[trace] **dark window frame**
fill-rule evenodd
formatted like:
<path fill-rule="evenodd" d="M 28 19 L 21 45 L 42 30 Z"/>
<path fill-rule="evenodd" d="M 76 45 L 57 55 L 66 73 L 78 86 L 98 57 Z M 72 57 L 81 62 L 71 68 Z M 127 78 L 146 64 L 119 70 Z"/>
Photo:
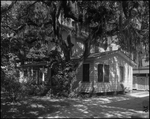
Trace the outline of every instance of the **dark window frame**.
<path fill-rule="evenodd" d="M 83 64 L 83 70 L 82 68 L 83 73 L 81 74 L 83 74 L 82 78 L 82 82 L 87 83 L 91 82 L 90 81 L 90 64 Z M 87 71 L 87 69 L 88 69 L 88 70 Z M 88 74 L 88 75 L 87 76 L 87 74 Z"/>
<path fill-rule="evenodd" d="M 98 64 L 98 82 L 103 82 L 103 74 L 104 76 L 103 69 L 103 64 Z M 101 69 L 101 73 L 100 71 Z"/>
<path fill-rule="evenodd" d="M 103 82 L 109 82 L 109 70 L 110 72 L 109 67 L 109 65 L 104 65 L 104 71 L 103 69 L 104 73 L 104 75 L 103 79 L 104 77 Z M 107 69 L 108 71 L 106 71 Z M 107 72 L 107 73 L 106 74 L 106 72 Z"/>
<path fill-rule="evenodd" d="M 120 82 L 123 82 L 124 80 L 125 72 L 124 74 L 125 70 L 124 66 L 119 66 L 119 71 L 120 69 L 119 73 L 120 71 Z"/>
<path fill-rule="evenodd" d="M 105 64 L 98 64 L 98 71 L 97 69 L 98 73 L 98 82 L 101 83 L 109 83 L 109 73 L 110 72 L 109 68 L 110 70 L 109 65 Z M 108 71 L 105 70 L 109 69 L 108 70 Z M 101 69 L 101 73 L 100 71 Z M 106 73 L 107 71 L 107 75 Z"/>

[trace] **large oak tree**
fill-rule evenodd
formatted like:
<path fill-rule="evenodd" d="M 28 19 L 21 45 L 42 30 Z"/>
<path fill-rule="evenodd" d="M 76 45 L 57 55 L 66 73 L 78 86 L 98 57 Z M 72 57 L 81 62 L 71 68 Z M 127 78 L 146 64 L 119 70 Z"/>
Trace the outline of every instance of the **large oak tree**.
<path fill-rule="evenodd" d="M 43 58 L 47 58 L 49 55 L 58 62 L 60 63 L 63 68 L 60 70 L 65 70 L 68 65 L 71 72 L 73 70 L 77 72 L 82 63 L 87 59 L 90 54 L 91 45 L 95 45 L 98 41 L 108 37 L 117 35 L 118 40 L 118 44 L 122 47 L 120 48 L 127 52 L 136 54 L 136 60 L 140 52 L 145 53 L 149 58 L 149 1 L 66 1 L 56 1 L 42 0 L 40 1 L 32 1 L 24 2 L 18 1 L 12 2 L 9 6 L 1 7 L 1 16 L 2 24 L 1 28 L 3 32 L 1 33 L 2 43 L 1 47 L 4 48 L 10 42 L 10 49 L 7 53 L 3 53 L 3 57 L 4 56 L 13 51 L 14 54 L 16 54 L 20 61 L 24 62 L 28 58 L 42 57 L 39 55 L 34 55 L 39 51 L 41 55 L 43 51 L 44 53 Z M 82 56 L 75 63 L 71 58 L 71 50 L 73 46 L 71 41 L 73 35 L 79 40 L 84 43 L 84 52 Z M 71 31 L 72 35 L 69 34 L 66 40 L 67 44 L 63 39 L 61 30 L 62 26 L 60 19 L 64 21 L 67 19 L 74 19 L 75 29 Z M 49 53 L 47 51 L 45 43 L 47 38 L 51 38 L 51 43 L 55 44 L 55 49 Z M 85 37 L 79 39 L 79 37 L 83 35 L 83 32 L 87 33 Z M 58 54 L 57 57 L 53 54 Z M 7 36 L 9 33 L 9 39 Z M 145 48 L 145 50 L 142 49 Z"/>

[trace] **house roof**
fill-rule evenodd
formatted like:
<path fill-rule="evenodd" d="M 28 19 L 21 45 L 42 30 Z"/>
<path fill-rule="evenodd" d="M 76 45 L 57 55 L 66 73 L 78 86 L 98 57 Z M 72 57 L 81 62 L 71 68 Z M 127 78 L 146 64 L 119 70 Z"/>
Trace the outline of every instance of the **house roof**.
<path fill-rule="evenodd" d="M 23 68 L 34 67 L 41 67 L 49 65 L 48 64 L 48 62 L 36 62 L 32 63 L 29 63 L 19 66 Z"/>
<path fill-rule="evenodd" d="M 97 57 L 102 58 L 109 55 L 118 54 L 131 64 L 131 65 L 136 66 L 138 65 L 122 51 L 120 50 L 115 50 L 113 51 L 109 51 L 98 53 L 94 53 L 89 56 L 88 59 L 92 59 L 97 58 Z"/>

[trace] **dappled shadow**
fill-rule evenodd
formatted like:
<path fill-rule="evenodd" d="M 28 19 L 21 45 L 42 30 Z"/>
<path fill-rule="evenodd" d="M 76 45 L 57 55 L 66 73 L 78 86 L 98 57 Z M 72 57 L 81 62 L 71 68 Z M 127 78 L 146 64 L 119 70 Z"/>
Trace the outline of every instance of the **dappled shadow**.
<path fill-rule="evenodd" d="M 110 96 L 105 96 L 97 98 L 77 99 L 66 99 L 68 100 L 67 102 L 72 104 L 72 106 L 67 109 L 69 110 L 61 110 L 61 111 L 57 113 L 57 118 L 59 114 L 59 117 L 76 117 L 91 118 L 95 117 L 104 118 L 131 118 L 131 114 L 132 115 L 136 113 L 142 113 L 144 114 L 146 112 L 143 112 L 141 104 L 143 100 L 144 100 L 148 97 L 141 98 L 137 98 L 129 96 Z M 50 114 L 49 117 L 52 117 Z"/>
<path fill-rule="evenodd" d="M 95 117 L 102 118 L 131 118 L 131 114 L 132 115 L 136 113 L 144 113 L 142 110 L 142 104 L 141 106 L 142 101 L 148 98 L 148 96 L 139 98 L 128 95 L 118 95 L 114 96 L 103 96 L 88 98 L 82 99 L 84 98 L 74 98 L 68 99 L 70 98 L 56 99 L 51 99 L 47 97 L 32 97 L 23 100 L 13 106 L 12 104 L 4 102 L 2 102 L 1 107 L 1 113 L 3 118 L 6 117 L 38 117 L 65 118 L 70 118 L 74 117 L 81 118 L 91 118 Z"/>
<path fill-rule="evenodd" d="M 136 97 L 129 98 L 126 100 L 119 101 L 106 104 L 106 106 L 112 106 L 117 108 L 132 109 L 138 111 L 142 111 L 143 110 L 142 105 L 142 101 L 143 101 L 149 98 L 149 96 L 145 96 L 147 97 L 138 98 L 134 98 Z"/>
<path fill-rule="evenodd" d="M 29 117 L 37 117 L 42 116 L 53 113 L 57 111 L 59 111 L 59 109 L 65 107 L 69 107 L 70 105 L 70 104 L 64 101 L 59 100 L 57 101 L 45 100 L 41 100 L 37 98 L 38 99 L 34 98 L 28 98 L 30 99 L 25 99 L 16 103 L 11 103 L 9 102 L 10 101 L 2 100 L 1 105 L 1 118 L 10 118 L 14 117 L 17 118 L 26 117 L 24 118 Z"/>

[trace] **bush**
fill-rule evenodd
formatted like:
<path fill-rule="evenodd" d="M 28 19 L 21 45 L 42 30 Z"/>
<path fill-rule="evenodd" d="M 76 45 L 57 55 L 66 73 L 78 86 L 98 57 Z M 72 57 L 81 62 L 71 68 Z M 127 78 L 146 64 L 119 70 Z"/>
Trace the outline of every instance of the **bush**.
<path fill-rule="evenodd" d="M 9 94 L 8 95 L 7 99 L 10 99 L 12 101 L 16 101 L 22 97 L 20 96 L 24 96 L 22 95 L 21 84 L 14 79 L 13 78 L 9 79 L 11 78 L 5 78 L 3 85 L 3 86 L 5 93 Z"/>
<path fill-rule="evenodd" d="M 20 99 L 26 97 L 24 96 L 34 95 L 36 87 L 33 85 L 33 81 L 29 80 L 27 83 L 23 82 L 25 83 L 20 83 L 19 81 L 19 77 L 16 71 L 14 69 L 14 72 L 11 71 L 10 73 L 9 71 L 5 73 L 4 81 L 3 82 L 2 86 L 4 90 L 4 92 L 8 94 L 7 100 L 8 98 L 11 101 L 18 101 Z"/>
<path fill-rule="evenodd" d="M 51 89 L 52 87 L 51 93 L 52 95 L 58 97 L 56 96 L 68 97 L 70 92 L 70 84 L 69 77 L 68 79 L 65 75 L 59 74 L 54 76 L 53 76 L 52 81 L 52 85 Z"/>
<path fill-rule="evenodd" d="M 34 81 L 30 80 L 27 82 L 22 84 L 22 91 L 23 91 L 25 95 L 30 96 L 30 95 L 35 96 L 42 96 L 46 95 L 46 94 L 50 88 L 48 88 L 50 87 L 43 84 L 41 85 L 37 85 Z"/>

